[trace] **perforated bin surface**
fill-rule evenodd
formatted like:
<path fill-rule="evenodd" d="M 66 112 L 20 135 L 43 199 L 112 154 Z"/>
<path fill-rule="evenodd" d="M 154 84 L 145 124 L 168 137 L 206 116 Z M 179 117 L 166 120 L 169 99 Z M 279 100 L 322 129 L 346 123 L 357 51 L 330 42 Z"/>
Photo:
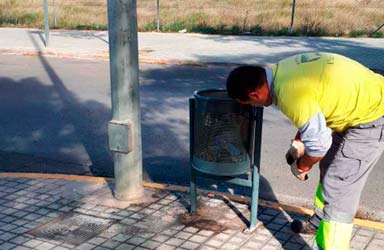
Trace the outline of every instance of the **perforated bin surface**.
<path fill-rule="evenodd" d="M 242 105 L 229 98 L 225 90 L 203 90 L 195 93 L 194 117 L 193 142 L 193 167 L 198 170 L 205 173 L 219 175 L 233 175 L 242 174 L 248 172 L 250 168 L 249 146 L 251 107 L 246 105 Z"/>

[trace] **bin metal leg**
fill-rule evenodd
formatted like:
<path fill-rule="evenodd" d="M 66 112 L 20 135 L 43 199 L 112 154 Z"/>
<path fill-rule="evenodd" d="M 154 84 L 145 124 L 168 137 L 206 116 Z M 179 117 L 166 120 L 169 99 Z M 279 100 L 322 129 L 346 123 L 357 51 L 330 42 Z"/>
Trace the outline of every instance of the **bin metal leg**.
<path fill-rule="evenodd" d="M 196 171 L 191 165 L 191 172 L 190 189 L 190 202 L 191 204 L 190 209 L 190 213 L 192 213 L 196 211 L 197 194 L 196 185 Z"/>
<path fill-rule="evenodd" d="M 250 220 L 249 231 L 253 231 L 255 229 L 257 222 L 258 205 L 259 187 L 259 175 L 257 167 L 253 167 L 252 174 L 252 190 L 251 207 Z"/>

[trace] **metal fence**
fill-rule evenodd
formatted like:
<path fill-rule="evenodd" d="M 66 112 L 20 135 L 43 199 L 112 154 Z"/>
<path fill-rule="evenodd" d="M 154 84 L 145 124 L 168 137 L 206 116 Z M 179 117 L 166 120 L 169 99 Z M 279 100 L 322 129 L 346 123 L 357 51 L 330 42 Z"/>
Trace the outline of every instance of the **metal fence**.
<path fill-rule="evenodd" d="M 214 33 L 229 33 L 238 34 L 243 33 L 280 35 L 279 34 L 328 35 L 338 36 L 343 35 L 359 36 L 382 32 L 384 21 L 384 1 L 380 0 L 249 0 L 193 0 L 189 1 L 171 0 L 138 0 L 137 5 L 139 31 L 175 31 L 184 30 L 193 32 Z M 67 5 L 76 3 L 77 7 L 87 9 L 89 13 L 101 16 L 106 15 L 106 0 L 100 0 L 64 0 L 60 1 L 48 0 L 51 20 L 50 25 L 62 27 L 61 19 L 69 19 L 69 14 L 64 12 L 70 10 Z M 106 19 L 98 20 L 90 20 L 88 24 L 82 16 L 81 21 L 87 26 L 106 27 Z"/>
<path fill-rule="evenodd" d="M 232 27 L 235 32 L 249 32 L 260 33 L 268 31 L 288 31 L 312 35 L 345 35 L 363 33 L 370 34 L 377 30 L 384 22 L 384 0 L 364 0 L 360 1 L 354 0 L 333 1 L 327 0 L 240 0 L 222 1 L 204 0 L 183 1 L 161 0 L 158 8 L 153 1 L 138 1 L 139 9 L 146 10 L 138 13 L 142 30 L 148 24 L 155 23 L 155 19 L 160 21 L 161 26 L 156 28 L 165 31 L 180 28 L 194 31 L 199 29 L 209 31 L 209 27 L 220 31 L 220 27 Z"/>

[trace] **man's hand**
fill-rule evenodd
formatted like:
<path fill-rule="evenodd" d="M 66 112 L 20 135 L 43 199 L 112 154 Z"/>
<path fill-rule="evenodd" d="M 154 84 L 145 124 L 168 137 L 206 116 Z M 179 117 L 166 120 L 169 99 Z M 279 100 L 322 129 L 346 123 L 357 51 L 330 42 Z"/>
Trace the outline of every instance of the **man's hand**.
<path fill-rule="evenodd" d="M 298 159 L 305 155 L 305 147 L 303 143 L 301 141 L 297 140 L 293 140 L 291 144 L 289 149 L 286 154 L 286 160 L 287 162 L 290 166 L 292 174 L 297 178 L 302 181 L 304 181 L 308 179 L 307 171 L 302 170 L 297 167 L 297 163 Z"/>
<path fill-rule="evenodd" d="M 300 158 L 304 155 L 305 151 L 305 147 L 303 142 L 300 141 L 295 139 L 296 140 L 292 140 L 290 147 L 287 153 L 288 154 L 292 156 L 295 160 Z"/>
<path fill-rule="evenodd" d="M 294 176 L 301 181 L 306 181 L 308 178 L 308 174 L 307 176 L 308 171 L 304 171 L 298 168 L 297 165 L 297 161 L 296 159 L 293 163 L 293 164 L 290 165 L 291 171 Z"/>

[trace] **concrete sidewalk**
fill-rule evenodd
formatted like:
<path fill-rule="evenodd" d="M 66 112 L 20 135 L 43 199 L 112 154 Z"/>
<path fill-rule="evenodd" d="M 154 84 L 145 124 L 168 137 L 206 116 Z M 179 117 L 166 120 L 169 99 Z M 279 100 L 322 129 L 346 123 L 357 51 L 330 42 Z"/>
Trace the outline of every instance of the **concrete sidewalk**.
<path fill-rule="evenodd" d="M 324 51 L 338 53 L 352 58 L 371 68 L 384 69 L 384 39 L 358 38 L 325 38 L 303 37 L 271 37 L 237 36 L 167 33 L 139 33 L 140 62 L 176 64 L 195 64 L 199 65 L 208 63 L 219 64 L 263 64 L 274 63 L 287 56 L 302 52 L 315 51 Z M 38 54 L 76 58 L 108 59 L 108 34 L 104 31 L 87 31 L 51 30 L 50 35 L 49 45 L 45 47 L 43 30 L 29 29 L 0 28 L 0 53 L 21 54 L 33 55 Z"/>
<path fill-rule="evenodd" d="M 105 250 L 110 249 L 126 250 L 133 249 L 141 250 L 148 249 L 202 249 L 287 250 L 310 249 L 314 237 L 291 233 L 289 225 L 293 219 L 305 219 L 305 216 L 282 210 L 275 210 L 267 207 L 259 206 L 259 224 L 253 233 L 244 233 L 249 215 L 248 205 L 227 200 L 204 196 L 199 198 L 198 212 L 193 215 L 188 214 L 189 198 L 187 193 L 146 188 L 144 199 L 135 204 L 114 200 L 112 195 L 113 185 L 96 177 L 82 180 L 30 178 L 12 177 L 1 177 L 0 182 L 0 249 L 38 249 L 42 250 L 89 249 Z M 363 226 L 355 226 L 350 249 L 362 249 L 371 250 L 384 249 L 384 231 Z"/>

